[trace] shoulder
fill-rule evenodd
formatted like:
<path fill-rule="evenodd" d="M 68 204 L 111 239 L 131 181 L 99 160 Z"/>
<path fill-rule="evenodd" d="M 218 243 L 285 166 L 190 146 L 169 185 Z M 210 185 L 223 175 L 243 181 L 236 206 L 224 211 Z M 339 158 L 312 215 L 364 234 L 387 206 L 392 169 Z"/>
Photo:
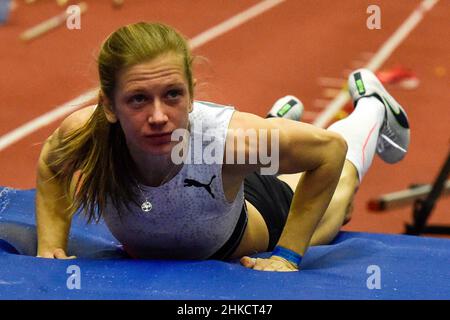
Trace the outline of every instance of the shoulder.
<path fill-rule="evenodd" d="M 60 125 L 46 140 L 42 149 L 40 158 L 43 164 L 47 164 L 52 162 L 54 155 L 52 157 L 52 150 L 54 150 L 61 146 L 62 140 L 71 132 L 77 129 L 82 127 L 88 120 L 91 116 L 94 111 L 96 106 L 92 105 L 78 110 L 74 112 L 68 116 L 62 121 Z"/>
<path fill-rule="evenodd" d="M 92 105 L 87 107 L 80 109 L 74 112 L 65 118 L 61 123 L 58 129 L 59 137 L 60 138 L 64 137 L 71 132 L 82 127 L 89 119 L 92 115 L 97 105 Z"/>
<path fill-rule="evenodd" d="M 254 114 L 245 112 L 235 111 L 232 116 L 229 125 L 227 134 L 229 139 L 233 138 L 237 138 L 240 136 L 254 136 L 259 137 L 261 134 L 270 136 L 272 133 L 276 132 L 276 134 L 285 134 L 287 128 L 288 128 L 292 125 L 296 126 L 298 122 L 290 121 L 286 122 L 286 120 L 281 118 L 276 118 L 266 119 Z"/>
<path fill-rule="evenodd" d="M 281 137 L 283 134 L 285 126 L 278 121 L 271 121 L 254 114 L 245 112 L 235 111 L 232 116 L 227 130 L 225 147 L 226 151 L 224 157 L 224 168 L 226 172 L 238 176 L 242 178 L 261 167 L 262 166 L 260 153 L 260 149 L 269 151 L 271 149 L 268 144 L 275 138 L 277 144 L 279 140 L 286 141 L 286 139 Z M 244 162 L 236 160 L 241 159 L 245 160 Z M 278 120 L 274 118 L 270 120 Z"/>
<path fill-rule="evenodd" d="M 235 108 L 233 106 L 220 104 L 206 101 L 200 101 L 196 100 L 193 105 L 193 109 L 189 116 L 192 120 L 215 121 L 222 121 L 226 119 L 229 119 L 230 115 L 234 112 Z"/>
<path fill-rule="evenodd" d="M 230 105 L 227 105 L 213 102 L 200 100 L 195 100 L 194 103 L 194 109 L 197 108 L 207 108 L 208 111 L 212 109 L 208 109 L 208 108 L 229 109 L 233 109 L 234 111 L 234 107 Z"/>

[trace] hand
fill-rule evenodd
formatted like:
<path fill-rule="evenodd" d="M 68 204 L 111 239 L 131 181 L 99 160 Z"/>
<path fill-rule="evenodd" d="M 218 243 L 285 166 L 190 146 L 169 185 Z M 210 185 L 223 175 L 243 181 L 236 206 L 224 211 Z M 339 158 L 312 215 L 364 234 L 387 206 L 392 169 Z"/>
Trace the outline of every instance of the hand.
<path fill-rule="evenodd" d="M 76 256 L 67 256 L 65 251 L 63 249 L 59 248 L 58 248 L 51 251 L 47 251 L 40 255 L 38 253 L 37 257 L 43 258 L 54 259 L 64 259 L 62 260 L 71 259 L 76 259 Z"/>
<path fill-rule="evenodd" d="M 268 271 L 286 272 L 299 271 L 299 269 L 285 259 L 277 256 L 272 256 L 266 259 L 262 258 L 252 258 L 245 256 L 240 259 L 240 263 L 245 267 L 253 269 L 253 270 Z"/>

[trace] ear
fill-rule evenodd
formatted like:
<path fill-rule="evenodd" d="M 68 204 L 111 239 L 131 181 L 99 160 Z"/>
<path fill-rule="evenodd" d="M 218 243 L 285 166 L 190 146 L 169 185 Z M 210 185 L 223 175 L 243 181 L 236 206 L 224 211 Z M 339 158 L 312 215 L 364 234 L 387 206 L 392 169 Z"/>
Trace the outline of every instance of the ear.
<path fill-rule="evenodd" d="M 99 103 L 102 104 L 105 115 L 109 123 L 116 123 L 118 120 L 112 108 L 112 105 L 107 97 L 102 93 L 100 95 Z"/>

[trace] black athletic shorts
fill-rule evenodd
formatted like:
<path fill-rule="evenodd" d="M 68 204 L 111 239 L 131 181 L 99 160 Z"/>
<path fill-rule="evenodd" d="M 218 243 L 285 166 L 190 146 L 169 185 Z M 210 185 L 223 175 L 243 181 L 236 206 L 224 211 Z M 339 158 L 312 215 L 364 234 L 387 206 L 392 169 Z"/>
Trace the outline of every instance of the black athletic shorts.
<path fill-rule="evenodd" d="M 249 201 L 261 214 L 268 228 L 269 234 L 269 243 L 267 251 L 272 251 L 277 243 L 280 237 L 286 222 L 293 196 L 293 192 L 289 185 L 275 176 L 271 175 L 261 175 L 255 172 L 247 177 L 244 182 L 244 194 L 245 200 Z M 243 236 L 247 222 L 247 210 L 245 202 L 238 222 L 232 235 L 227 241 L 210 259 L 226 260 L 237 248 Z"/>

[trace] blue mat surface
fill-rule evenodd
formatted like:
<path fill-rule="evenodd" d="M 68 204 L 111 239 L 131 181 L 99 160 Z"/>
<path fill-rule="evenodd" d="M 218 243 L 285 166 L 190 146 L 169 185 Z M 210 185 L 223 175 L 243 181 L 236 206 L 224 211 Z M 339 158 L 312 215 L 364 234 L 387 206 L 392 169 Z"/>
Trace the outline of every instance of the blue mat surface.
<path fill-rule="evenodd" d="M 126 258 L 118 243 L 103 224 L 87 225 L 81 217 L 76 217 L 73 223 L 69 243 L 69 253 L 79 256 L 77 260 L 52 260 L 36 258 L 36 238 L 34 214 L 34 190 L 18 190 L 0 187 L 0 299 L 104 299 L 227 300 L 231 299 L 248 300 L 350 299 L 450 299 L 450 240 L 408 236 L 342 232 L 332 245 L 312 247 L 303 259 L 301 272 L 287 273 L 263 272 L 246 269 L 237 262 L 205 261 L 183 261 L 133 260 Z M 74 264 L 79 268 L 79 277 L 74 280 L 71 269 Z M 75 283 L 79 284 L 81 289 L 71 289 Z"/>

